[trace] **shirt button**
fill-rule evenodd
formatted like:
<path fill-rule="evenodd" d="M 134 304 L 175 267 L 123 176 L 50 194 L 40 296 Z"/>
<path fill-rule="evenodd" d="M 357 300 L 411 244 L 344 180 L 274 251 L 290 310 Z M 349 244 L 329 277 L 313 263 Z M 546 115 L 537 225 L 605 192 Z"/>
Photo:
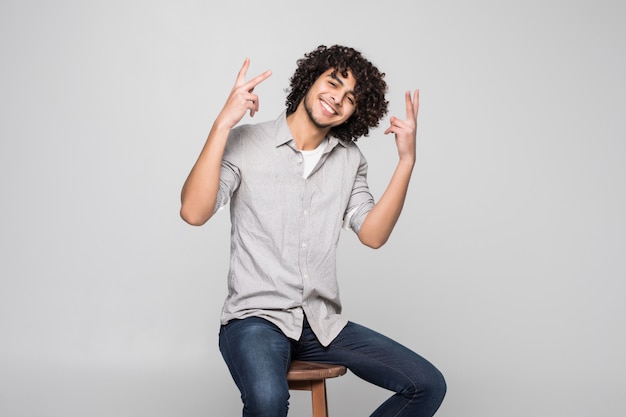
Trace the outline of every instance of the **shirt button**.
<path fill-rule="evenodd" d="M 308 215 L 308 210 L 304 210 L 303 213 L 304 215 Z"/>
<path fill-rule="evenodd" d="M 307 244 L 306 243 L 302 243 L 301 247 L 302 246 L 304 248 L 308 247 L 307 246 Z"/>

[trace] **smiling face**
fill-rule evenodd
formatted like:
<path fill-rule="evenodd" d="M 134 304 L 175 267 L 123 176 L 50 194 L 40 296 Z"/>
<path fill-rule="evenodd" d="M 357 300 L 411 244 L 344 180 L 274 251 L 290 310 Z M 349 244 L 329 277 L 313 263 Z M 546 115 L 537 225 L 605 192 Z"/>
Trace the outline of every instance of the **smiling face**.
<path fill-rule="evenodd" d="M 356 80 L 350 71 L 347 72 L 345 77 L 338 71 L 332 68 L 324 72 L 320 76 L 306 93 L 302 103 L 307 114 L 311 122 L 319 129 L 328 129 L 341 124 L 350 118 L 356 109 L 356 100 L 354 91 L 356 84 Z"/>

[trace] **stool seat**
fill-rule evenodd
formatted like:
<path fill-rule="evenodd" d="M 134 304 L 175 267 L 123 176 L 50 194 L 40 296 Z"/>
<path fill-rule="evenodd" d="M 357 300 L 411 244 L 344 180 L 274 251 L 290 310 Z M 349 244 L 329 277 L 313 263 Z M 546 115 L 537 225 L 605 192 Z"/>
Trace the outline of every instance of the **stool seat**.
<path fill-rule="evenodd" d="M 333 365 L 329 364 L 294 360 L 291 364 L 290 368 L 287 374 L 288 381 L 319 380 L 341 376 L 345 374 L 347 370 L 346 370 L 345 366 L 339 365 Z"/>
<path fill-rule="evenodd" d="M 306 390 L 311 391 L 313 417 L 328 417 L 328 409 L 325 379 L 337 377 L 344 375 L 347 371 L 346 366 L 294 360 L 291 364 L 287 374 L 288 385 L 290 390 Z"/>

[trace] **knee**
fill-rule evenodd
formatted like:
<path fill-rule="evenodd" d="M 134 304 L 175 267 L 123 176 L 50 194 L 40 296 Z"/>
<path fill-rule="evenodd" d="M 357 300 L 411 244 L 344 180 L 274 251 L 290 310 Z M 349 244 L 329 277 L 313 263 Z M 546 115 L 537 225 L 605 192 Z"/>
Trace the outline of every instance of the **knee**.
<path fill-rule="evenodd" d="M 412 401 L 417 401 L 421 403 L 427 403 L 438 406 L 444 399 L 447 389 L 447 385 L 443 374 L 436 368 L 429 364 L 429 367 L 422 367 L 413 374 L 407 374 L 408 378 L 404 389 L 398 393 L 402 395 L 406 398 Z"/>
<path fill-rule="evenodd" d="M 446 394 L 447 390 L 447 385 L 445 379 L 443 375 L 439 370 L 435 368 L 431 376 L 427 385 L 427 391 L 432 401 L 436 402 L 440 404 L 443 400 Z"/>
<path fill-rule="evenodd" d="M 244 406 L 244 415 L 249 416 L 262 417 L 266 417 L 286 416 L 288 411 L 289 393 L 288 389 L 284 389 L 278 386 L 270 384 L 259 383 L 249 390 L 242 394 L 242 398 Z"/>
<path fill-rule="evenodd" d="M 427 376 L 422 376 L 420 383 L 416 385 L 414 394 L 416 399 L 419 398 L 421 403 L 428 404 L 434 410 L 438 409 L 443 401 L 447 391 L 447 385 L 443 374 L 437 369 L 433 367 Z"/>

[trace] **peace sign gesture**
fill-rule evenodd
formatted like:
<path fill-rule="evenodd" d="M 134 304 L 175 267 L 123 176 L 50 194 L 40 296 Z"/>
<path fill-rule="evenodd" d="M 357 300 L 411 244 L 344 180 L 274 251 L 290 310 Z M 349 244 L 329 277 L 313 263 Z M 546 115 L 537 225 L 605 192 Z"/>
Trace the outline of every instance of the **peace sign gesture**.
<path fill-rule="evenodd" d="M 406 119 L 402 120 L 394 116 L 390 117 L 390 126 L 385 130 L 384 134 L 394 133 L 400 159 L 408 158 L 415 159 L 416 143 L 417 118 L 419 106 L 419 90 L 415 90 L 412 99 L 410 90 L 405 93 L 406 109 Z"/>
<path fill-rule="evenodd" d="M 243 117 L 247 111 L 249 111 L 252 118 L 259 109 L 259 103 L 258 96 L 253 93 L 255 87 L 271 75 L 271 71 L 267 71 L 246 82 L 246 74 L 251 61 L 247 57 L 237 76 L 235 84 L 222 110 L 218 116 L 216 122 L 230 129 L 234 127 Z"/>

